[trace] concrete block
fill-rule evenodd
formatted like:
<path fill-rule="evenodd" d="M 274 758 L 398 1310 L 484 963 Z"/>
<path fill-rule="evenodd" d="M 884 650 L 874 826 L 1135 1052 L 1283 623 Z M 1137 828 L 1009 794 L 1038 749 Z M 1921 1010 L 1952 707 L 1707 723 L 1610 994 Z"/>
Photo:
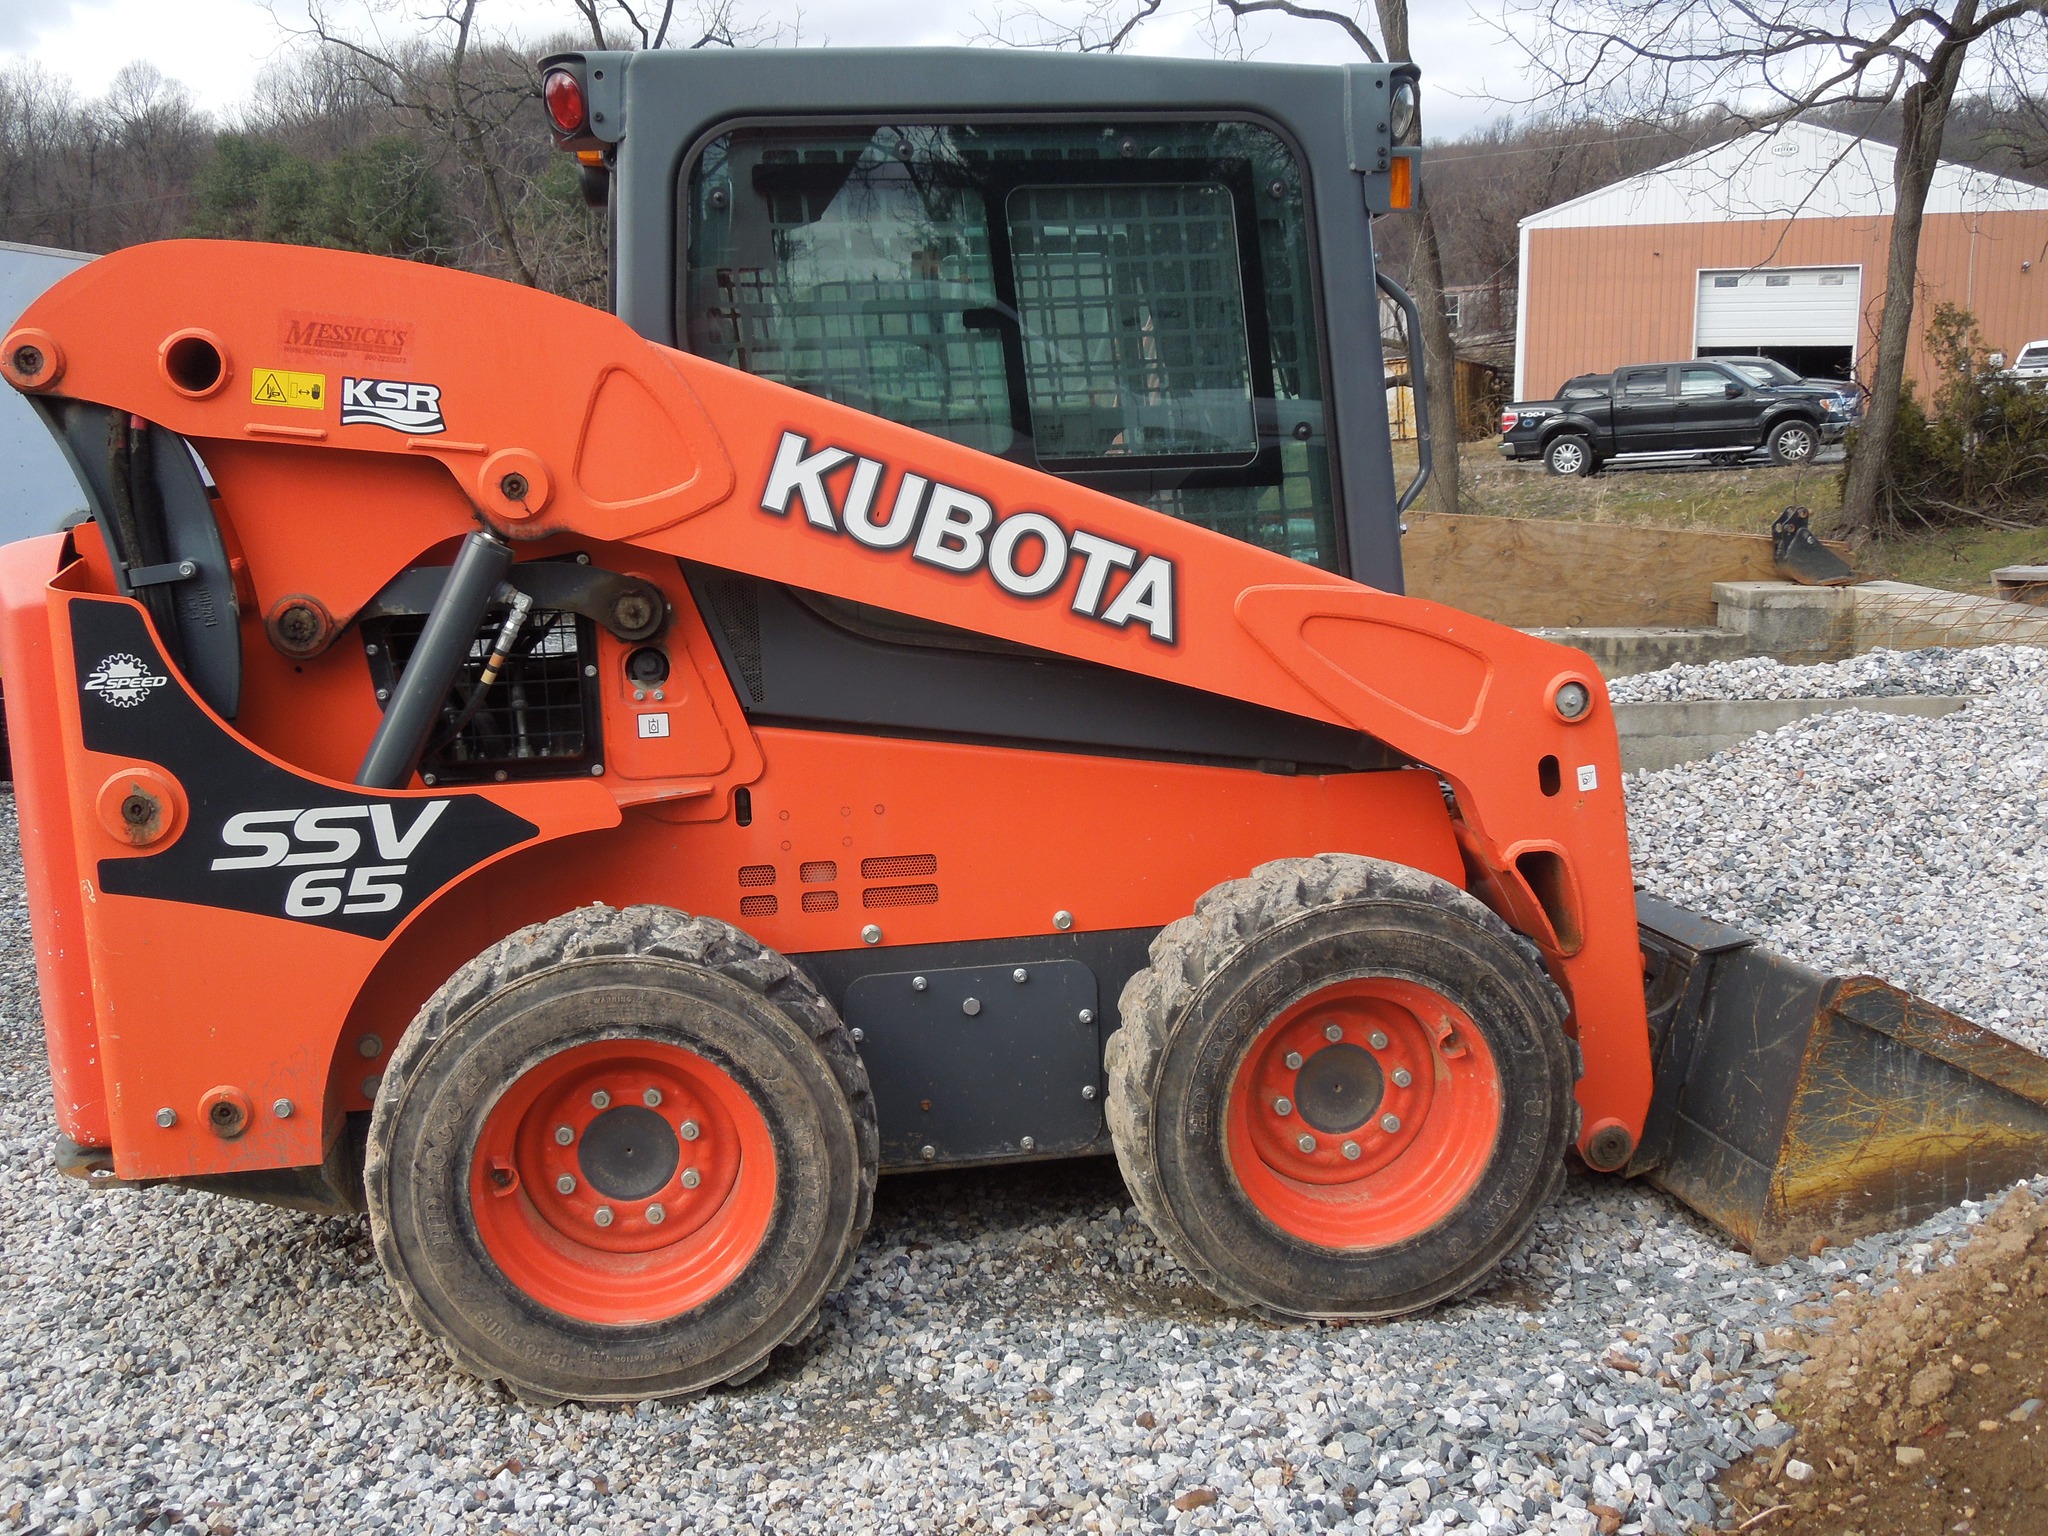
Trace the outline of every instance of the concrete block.
<path fill-rule="evenodd" d="M 1695 664 L 1739 658 L 1750 654 L 1741 635 L 1717 628 L 1602 627 L 1530 630 L 1531 634 L 1587 652 L 1607 678 L 1626 676 L 1679 664 Z"/>
<path fill-rule="evenodd" d="M 1970 700 L 1960 696 L 1888 696 L 1867 698 L 1711 700 L 1618 704 L 1613 706 L 1625 770 L 1662 769 L 1709 757 L 1751 736 L 1771 731 L 1800 719 L 1851 708 L 1890 714 L 1940 717 L 1962 709 Z"/>
<path fill-rule="evenodd" d="M 1720 627 L 1742 636 L 1748 654 L 1770 656 L 1792 665 L 1841 660 L 1855 652 L 1856 587 L 1812 587 L 1784 582 L 1720 582 L 1712 587 Z"/>

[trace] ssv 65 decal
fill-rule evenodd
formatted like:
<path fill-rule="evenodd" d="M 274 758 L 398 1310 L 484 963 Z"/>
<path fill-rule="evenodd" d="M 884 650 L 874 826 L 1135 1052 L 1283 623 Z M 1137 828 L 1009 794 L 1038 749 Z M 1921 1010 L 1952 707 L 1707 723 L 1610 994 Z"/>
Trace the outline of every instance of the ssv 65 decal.
<path fill-rule="evenodd" d="M 213 858 L 211 872 L 307 866 L 293 876 L 284 896 L 283 915 L 299 918 L 389 912 L 404 904 L 408 862 L 451 803 L 446 799 L 405 806 L 384 803 L 238 812 L 221 829 L 220 840 L 229 849 L 246 850 Z M 399 817 L 410 811 L 411 822 L 401 833 Z"/>
<path fill-rule="evenodd" d="M 139 614 L 127 603 L 80 598 L 70 604 L 83 741 L 91 751 L 159 765 L 183 786 L 189 804 L 188 822 L 176 839 L 131 856 L 102 858 L 97 865 L 97 886 L 106 893 L 242 911 L 383 939 L 429 896 L 473 867 L 538 834 L 533 824 L 478 795 L 384 796 L 304 777 L 261 757 L 206 714 L 171 672 Z"/>
<path fill-rule="evenodd" d="M 879 551 L 907 550 L 911 560 L 958 574 L 985 571 L 1002 591 L 1016 598 L 1048 600 L 1064 591 L 1072 613 L 1118 628 L 1141 625 L 1154 641 L 1171 646 L 1177 641 L 1174 563 L 1079 527 L 1069 528 L 1047 513 L 1030 509 L 1000 513 L 985 497 L 904 469 L 893 476 L 884 463 L 829 444 L 815 449 L 802 434 L 785 431 L 759 500 L 762 511 L 782 518 L 800 503 L 808 525 Z M 836 503 L 825 477 L 852 464 L 843 499 Z"/>

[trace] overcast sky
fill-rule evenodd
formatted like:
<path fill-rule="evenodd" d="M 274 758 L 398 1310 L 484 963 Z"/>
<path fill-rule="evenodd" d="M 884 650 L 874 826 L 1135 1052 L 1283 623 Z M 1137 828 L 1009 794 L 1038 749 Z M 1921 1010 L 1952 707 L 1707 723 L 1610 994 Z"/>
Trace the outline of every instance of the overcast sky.
<path fill-rule="evenodd" d="M 186 86 L 204 107 L 225 115 L 246 99 L 260 71 L 293 45 L 286 28 L 305 24 L 302 0 L 0 0 L 0 63 L 31 59 L 68 78 L 83 95 L 99 95 L 123 64 L 143 58 Z M 1515 54 L 1475 12 L 1486 0 L 1417 0 L 1412 46 L 1425 74 L 1425 123 L 1431 138 L 1454 136 L 1510 109 L 1520 89 Z M 996 0 L 942 0 L 937 4 L 906 4 L 901 0 L 758 0 L 754 12 L 767 20 L 801 19 L 803 41 L 848 46 L 957 44 L 974 40 L 994 13 Z M 1326 63 L 1348 57 L 1342 37 L 1329 28 L 1281 18 L 1252 36 L 1260 59 Z M 487 29 L 527 41 L 570 29 L 576 19 L 566 0 L 483 0 L 478 19 Z M 1202 0 L 1170 0 L 1165 10 L 1142 30 L 1140 52 L 1205 56 L 1212 51 L 1196 26 Z M 329 0 L 330 17 L 392 36 L 412 26 L 411 15 L 441 9 L 432 0 Z"/>

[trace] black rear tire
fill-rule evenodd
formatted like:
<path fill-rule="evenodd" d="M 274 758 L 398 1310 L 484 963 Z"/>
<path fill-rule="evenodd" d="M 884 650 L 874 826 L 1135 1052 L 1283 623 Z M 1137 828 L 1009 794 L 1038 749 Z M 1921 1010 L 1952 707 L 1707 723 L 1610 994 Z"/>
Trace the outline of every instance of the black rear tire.
<path fill-rule="evenodd" d="M 1559 1184 L 1578 1119 L 1563 1000 L 1528 944 L 1472 897 L 1436 877 L 1381 861 L 1344 854 L 1274 862 L 1205 894 L 1194 915 L 1164 929 L 1121 996 L 1121 1027 L 1107 1044 L 1108 1116 L 1117 1155 L 1137 1206 L 1169 1253 L 1224 1301 L 1277 1319 L 1387 1318 L 1435 1305 L 1471 1290 L 1520 1244 Z M 1498 1073 L 1497 1123 L 1489 1145 L 1477 1148 L 1474 1175 L 1430 1226 L 1387 1241 L 1312 1241 L 1247 1178 L 1236 1089 L 1266 1034 L 1320 992 L 1358 978 L 1388 979 L 1438 995 L 1477 1031 Z M 1290 1053 L 1285 1066 L 1299 1071 L 1297 1101 L 1278 1111 L 1303 1141 L 1355 1134 L 1314 1117 L 1310 1080 L 1317 1063 Z M 1312 1188 L 1312 1201 L 1346 1190 L 1342 1166 Z M 1366 1141 L 1382 1099 L 1369 1103 L 1355 1135 Z M 1361 1201 L 1369 1223 L 1383 1186 Z M 1366 1055 L 1348 1040 L 1330 1051 Z M 1362 1155 L 1347 1138 L 1343 1156 Z"/>
<path fill-rule="evenodd" d="M 371 1228 L 381 1262 L 406 1312 L 464 1368 L 534 1401 L 634 1401 L 682 1394 L 756 1374 L 776 1347 L 806 1332 L 825 1296 L 844 1281 L 870 1217 L 880 1144 L 866 1074 L 839 1016 L 791 963 L 724 923 L 647 905 L 618 911 L 594 905 L 517 932 L 463 967 L 423 1008 L 394 1051 L 372 1113 L 365 1174 Z M 493 1223 L 479 1149 L 499 1104 L 571 1052 L 669 1052 L 737 1085 L 772 1141 L 773 1159 L 756 1159 L 768 1187 L 750 1186 L 762 1228 L 739 1249 L 731 1279 L 674 1314 L 601 1321 L 565 1312 L 544 1283 L 521 1283 Z M 691 1198 L 669 1172 L 658 1198 L 676 1216 L 653 1215 L 646 1241 L 668 1242 Z M 497 1164 L 489 1172 L 519 1201 L 546 1202 L 542 1181 L 522 1163 L 518 1181 Z M 709 1147 L 713 1127 L 691 1121 L 680 1133 L 695 1147 Z M 622 1095 L 620 1109 L 652 1126 L 660 1117 Z M 533 1219 L 545 1263 L 560 1237 Z M 633 1206 L 599 1220 L 624 1232 Z"/>
<path fill-rule="evenodd" d="M 1552 475 L 1568 477 L 1582 477 L 1592 473 L 1596 462 L 1589 440 L 1581 434 L 1565 433 L 1553 439 L 1544 449 L 1544 461 L 1546 469 Z"/>

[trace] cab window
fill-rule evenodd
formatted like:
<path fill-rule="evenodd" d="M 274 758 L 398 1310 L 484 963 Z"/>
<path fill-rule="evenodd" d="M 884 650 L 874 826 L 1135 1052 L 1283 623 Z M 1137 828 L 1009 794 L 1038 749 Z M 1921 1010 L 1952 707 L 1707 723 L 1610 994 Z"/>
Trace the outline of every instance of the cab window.
<path fill-rule="evenodd" d="M 1283 140 L 1255 124 L 1206 122 L 1123 124 L 921 124 L 830 129 L 744 128 L 715 139 L 684 171 L 685 250 L 678 331 L 693 352 L 972 447 L 1064 476 L 1326 569 L 1340 566 L 1300 169 Z"/>

